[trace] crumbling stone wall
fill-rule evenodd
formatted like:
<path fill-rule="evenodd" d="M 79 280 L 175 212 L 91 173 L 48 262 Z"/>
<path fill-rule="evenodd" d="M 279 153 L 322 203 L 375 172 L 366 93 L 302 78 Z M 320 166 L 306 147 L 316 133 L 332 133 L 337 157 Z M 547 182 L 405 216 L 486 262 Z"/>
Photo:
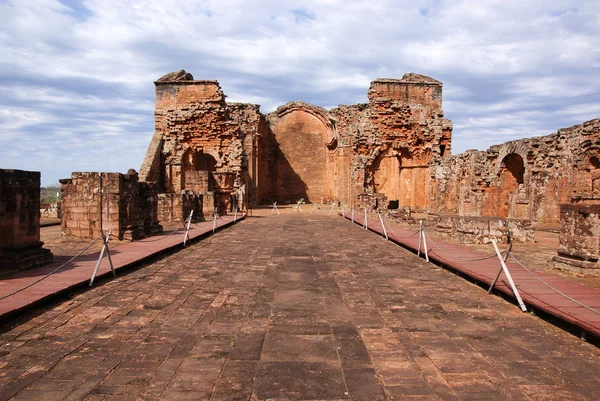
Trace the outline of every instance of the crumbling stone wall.
<path fill-rule="evenodd" d="M 225 102 L 225 97 L 217 81 L 195 81 L 185 70 L 167 75 L 156 82 L 156 129 L 140 173 L 141 180 L 158 182 L 164 192 L 178 194 L 184 189 L 208 195 L 212 181 L 197 173 L 206 170 L 214 179 L 217 174 L 234 174 L 233 185 L 214 189 L 215 208 L 230 210 L 236 204 L 241 209 L 246 202 L 291 201 L 326 202 L 332 200 L 353 204 L 365 193 L 374 199 L 360 198 L 370 205 L 376 198 L 378 207 L 386 207 L 388 200 L 398 200 L 399 204 L 425 211 L 428 191 L 427 178 L 430 161 L 449 155 L 452 123 L 442 117 L 442 84 L 432 78 L 416 74 L 407 74 L 401 79 L 380 79 L 373 82 L 368 92 L 369 104 L 340 107 L 329 111 L 301 102 L 291 102 L 264 117 L 256 105 Z"/>
<path fill-rule="evenodd" d="M 162 231 L 158 218 L 158 187 L 153 183 L 138 183 L 138 174 L 132 169 L 127 174 L 115 173 L 77 172 L 72 173 L 71 178 L 61 180 L 62 202 L 63 217 L 61 225 L 63 235 L 91 239 L 97 238 L 102 232 L 106 234 L 110 231 L 121 240 L 134 240 Z"/>
<path fill-rule="evenodd" d="M 52 253 L 47 249 L 42 248 L 43 244 L 40 240 L 40 172 L 0 169 L 0 273 L 20 270 L 42 265 L 52 262 Z"/>
<path fill-rule="evenodd" d="M 180 194 L 174 194 L 160 193 L 157 198 L 158 202 L 158 218 L 160 222 L 165 223 L 178 222 L 182 223 L 188 218 L 193 210 L 192 221 L 200 221 L 202 214 L 203 201 L 202 196 L 195 195 L 192 191 L 185 191 Z"/>
<path fill-rule="evenodd" d="M 429 77 L 412 73 L 406 75 L 401 79 L 379 79 L 372 82 L 368 94 L 369 101 L 368 105 L 341 106 L 330 111 L 337 121 L 337 133 L 340 143 L 349 146 L 352 151 L 349 181 L 353 187 L 347 190 L 353 198 L 362 193 L 368 194 L 380 199 L 376 194 L 385 196 L 386 202 L 377 201 L 378 208 L 385 208 L 389 200 L 398 200 L 399 206 L 408 206 L 417 210 L 426 211 L 429 188 L 427 178 L 429 163 L 448 156 L 450 151 L 452 124 L 450 120 L 445 119 L 441 108 L 442 92 L 442 83 Z"/>
<path fill-rule="evenodd" d="M 493 146 L 488 151 L 469 151 L 449 158 L 432 161 L 430 171 L 431 186 L 429 208 L 431 212 L 443 214 L 456 214 L 468 216 L 493 216 L 507 218 L 527 219 L 538 225 L 558 225 L 560 212 L 559 205 L 570 203 L 600 203 L 600 120 L 596 119 L 573 127 L 558 130 L 555 134 L 541 137 L 528 138 Z"/>
<path fill-rule="evenodd" d="M 217 81 L 195 81 L 189 73 L 181 72 L 168 74 L 155 82 L 156 89 L 155 132 L 141 170 L 141 181 L 158 182 L 163 192 L 178 194 L 185 190 L 190 190 L 199 195 L 211 190 L 211 183 L 217 174 L 233 174 L 234 180 L 227 180 L 229 187 L 220 186 L 213 198 L 216 203 L 209 208 L 205 208 L 205 213 L 216 206 L 223 212 L 233 209 L 235 202 L 240 207 L 249 201 L 247 198 L 248 184 L 252 190 L 251 195 L 253 201 L 259 201 L 261 196 L 258 174 L 263 169 L 258 158 L 258 150 L 262 130 L 265 126 L 257 105 L 233 103 L 229 104 L 225 102 L 225 97 Z"/>
<path fill-rule="evenodd" d="M 560 230 L 558 254 L 553 260 L 555 268 L 572 271 L 583 274 L 596 275 L 600 275 L 600 204 L 579 204 L 575 205 L 567 204 L 560 205 Z"/>
<path fill-rule="evenodd" d="M 521 242 L 534 242 L 534 231 L 529 220 L 509 219 L 505 219 L 494 217 L 476 217 L 453 215 L 438 216 L 435 228 L 435 233 L 448 236 L 457 241 L 462 243 L 485 244 L 490 243 L 495 239 L 498 243 Z"/>

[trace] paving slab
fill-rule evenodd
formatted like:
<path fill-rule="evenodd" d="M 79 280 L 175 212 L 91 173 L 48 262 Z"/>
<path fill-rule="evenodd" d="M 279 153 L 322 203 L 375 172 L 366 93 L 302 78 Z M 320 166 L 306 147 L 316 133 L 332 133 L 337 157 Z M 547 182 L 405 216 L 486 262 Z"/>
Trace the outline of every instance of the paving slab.
<path fill-rule="evenodd" d="M 63 261 L 32 269 L 0 279 L 0 320 L 43 301 L 89 282 L 101 252 L 94 253 L 82 255 L 66 265 Z M 122 244 L 117 248 L 110 250 L 110 240 L 108 245 L 110 255 L 115 271 L 127 268 L 182 245 L 185 230 L 175 230 L 133 242 Z M 213 231 L 213 221 L 190 224 L 189 240 L 192 241 Z M 105 255 L 98 270 L 97 279 L 112 273 L 107 256 Z M 234 216 L 221 216 L 214 223 L 216 230 L 234 223 Z M 243 221 L 244 215 L 235 220 Z M 91 242 L 102 242 L 101 238 Z"/>
<path fill-rule="evenodd" d="M 31 310 L 0 326 L 0 400 L 406 400 L 540 400 L 553 399 L 596 400 L 600 398 L 600 353 L 599 349 L 534 316 L 443 269 L 417 258 L 414 254 L 337 216 L 287 214 L 250 218 L 204 240 L 138 269 L 73 294 L 70 298 Z"/>
<path fill-rule="evenodd" d="M 540 272 L 534 272 L 516 258 L 509 257 L 506 263 L 516 287 L 525 304 L 547 313 L 579 329 L 579 333 L 585 338 L 588 333 L 600 339 L 600 290 Z M 430 260 L 443 264 L 484 284 L 491 285 L 501 268 L 499 260 L 491 248 L 491 254 L 486 254 L 459 244 L 449 242 L 443 237 L 427 232 L 427 247 Z M 366 218 L 368 230 L 383 236 L 387 234 L 391 240 L 423 255 L 425 245 L 420 244 L 418 229 L 407 227 L 385 220 L 385 233 L 380 221 L 372 216 Z M 510 297 L 516 297 L 506 276 L 503 272 L 493 288 Z M 346 213 L 342 216 L 360 226 L 365 227 L 365 219 L 363 215 L 354 215 Z"/>

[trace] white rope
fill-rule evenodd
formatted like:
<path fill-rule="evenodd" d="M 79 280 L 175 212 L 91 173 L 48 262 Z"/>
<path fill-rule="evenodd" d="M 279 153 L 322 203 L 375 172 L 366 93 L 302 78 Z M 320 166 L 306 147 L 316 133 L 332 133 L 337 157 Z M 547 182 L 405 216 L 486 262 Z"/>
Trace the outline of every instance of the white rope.
<path fill-rule="evenodd" d="M 29 288 L 47 278 L 61 269 L 83 254 L 87 250 L 97 242 L 102 236 L 100 236 L 95 239 L 87 246 L 76 255 L 62 265 L 35 281 L 19 289 L 1 297 L 0 296 L 0 300 L 3 300 L 11 296 L 23 291 L 28 288 Z"/>
<path fill-rule="evenodd" d="M 526 267 L 520 262 L 512 255 L 510 256 L 514 261 L 531 275 L 539 281 L 560 295 L 571 301 L 576 304 L 596 314 L 600 314 L 600 311 L 592 308 L 578 301 L 562 292 L 549 284 Z"/>
<path fill-rule="evenodd" d="M 391 226 L 387 221 L 384 215 L 384 222 L 387 222 L 387 226 L 390 232 L 394 234 L 397 239 L 411 238 L 412 237 L 416 235 L 421 231 L 418 230 L 413 233 L 413 234 L 406 236 L 401 236 L 396 233 Z"/>
<path fill-rule="evenodd" d="M 481 261 L 491 259 L 497 257 L 497 255 L 495 254 L 488 256 L 480 258 L 472 259 L 459 258 L 459 257 L 453 255 L 446 251 L 438 245 L 435 244 L 435 243 L 428 234 L 425 234 L 430 241 L 432 245 L 432 248 L 436 248 L 452 258 L 463 261 Z"/>

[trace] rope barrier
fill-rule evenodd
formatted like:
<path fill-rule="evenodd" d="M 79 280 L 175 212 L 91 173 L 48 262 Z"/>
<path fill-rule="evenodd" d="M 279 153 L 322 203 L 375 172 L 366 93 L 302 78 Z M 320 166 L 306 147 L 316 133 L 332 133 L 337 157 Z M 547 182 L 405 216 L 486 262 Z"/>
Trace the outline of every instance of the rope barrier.
<path fill-rule="evenodd" d="M 420 230 L 415 231 L 413 234 L 406 236 L 401 236 L 396 233 L 391 226 L 387 221 L 384 215 L 384 222 L 388 223 L 387 224 L 387 227 L 392 234 L 394 234 L 395 238 L 398 239 L 402 239 L 414 237 L 415 235 L 419 234 Z"/>
<path fill-rule="evenodd" d="M 481 261 L 491 259 L 496 257 L 498 255 L 494 254 L 493 254 L 489 256 L 478 258 L 472 259 L 460 258 L 451 254 L 443 249 L 439 245 L 435 245 L 435 243 L 428 234 L 425 234 L 430 241 L 432 245 L 432 249 L 436 248 L 444 253 L 449 256 L 457 260 L 466 261 Z M 504 251 L 503 250 L 502 254 L 506 252 Z"/>
<path fill-rule="evenodd" d="M 100 236 L 95 239 L 87 246 L 76 255 L 62 265 L 35 281 L 21 288 L 1 297 L 0 296 L 0 301 L 5 299 L 18 293 L 23 291 L 28 288 L 29 288 L 45 279 L 49 277 L 63 268 L 74 260 L 81 255 L 97 242 L 103 236 Z"/>
<path fill-rule="evenodd" d="M 539 281 L 560 295 L 580 306 L 596 314 L 600 314 L 600 311 L 592 308 L 578 301 L 562 292 L 551 285 L 538 276 L 525 266 L 512 255 L 509 256 L 521 267 L 531 275 Z"/>

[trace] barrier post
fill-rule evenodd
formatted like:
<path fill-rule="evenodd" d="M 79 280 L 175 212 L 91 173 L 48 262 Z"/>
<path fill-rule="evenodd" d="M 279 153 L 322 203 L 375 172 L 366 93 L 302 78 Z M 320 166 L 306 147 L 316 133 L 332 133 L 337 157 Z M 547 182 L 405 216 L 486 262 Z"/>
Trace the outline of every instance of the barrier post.
<path fill-rule="evenodd" d="M 381 214 L 380 212 L 379 217 L 380 221 L 382 226 L 383 232 L 384 235 L 386 240 L 390 240 L 389 239 L 386 228 L 385 227 L 383 219 Z"/>
<path fill-rule="evenodd" d="M 233 222 L 235 223 L 237 219 L 237 206 L 235 206 L 234 209 L 234 218 Z"/>
<path fill-rule="evenodd" d="M 97 274 L 100 265 L 105 252 L 108 258 L 110 267 L 114 277 L 116 277 L 116 273 L 110 256 L 110 252 L 108 247 L 108 243 L 110 239 L 111 233 L 112 235 L 112 230 L 108 230 L 110 231 L 106 237 L 103 233 L 101 235 L 103 239 L 103 246 L 101 252 L 94 269 L 89 285 L 91 287 Z"/>
<path fill-rule="evenodd" d="M 354 207 L 352 205 L 351 212 L 351 220 L 353 224 L 355 220 L 355 218 Z"/>
<path fill-rule="evenodd" d="M 213 224 L 212 231 L 214 234 L 217 228 L 217 219 L 218 213 L 216 209 L 213 214 Z"/>
<path fill-rule="evenodd" d="M 344 206 L 342 203 L 341 210 L 342 215 L 345 219 L 345 211 Z"/>
<path fill-rule="evenodd" d="M 495 240 L 492 240 L 493 245 L 501 264 L 501 269 L 505 274 L 509 282 L 511 288 L 515 296 L 522 311 L 526 313 L 527 309 L 521 298 L 508 269 L 506 265 L 504 260 L 501 255 Z"/>
<path fill-rule="evenodd" d="M 333 211 L 335 207 L 335 202 L 332 202 L 332 206 L 328 214 L 329 217 Z"/>
<path fill-rule="evenodd" d="M 272 215 L 276 210 L 277 214 L 281 214 L 280 213 L 277 207 L 277 202 L 276 200 L 273 204 L 273 208 L 271 214 Z"/>
<path fill-rule="evenodd" d="M 424 227 L 422 221 L 421 222 L 421 233 L 423 241 L 424 251 L 426 261 L 429 262 L 428 251 L 426 240 L 425 232 L 424 231 Z"/>
<path fill-rule="evenodd" d="M 488 290 L 488 294 L 491 294 L 492 291 L 503 270 L 501 266 L 498 272 L 489 289 Z M 507 261 L 509 256 L 510 256 L 510 252 L 512 248 L 512 243 L 509 243 L 503 259 L 505 263 Z"/>
<path fill-rule="evenodd" d="M 184 235 L 183 246 L 184 247 L 185 247 L 187 242 L 189 239 L 189 230 L 193 214 L 193 210 L 192 210 L 187 220 L 186 231 Z"/>
<path fill-rule="evenodd" d="M 310 213 L 308 214 L 312 214 L 315 210 L 317 208 L 317 204 L 315 203 L 313 203 L 313 208 L 312 208 Z M 317 213 L 318 215 L 318 210 Z"/>
<path fill-rule="evenodd" d="M 298 202 L 297 200 L 296 213 L 302 212 L 301 206 L 301 202 L 302 202 L 300 199 Z"/>
<path fill-rule="evenodd" d="M 368 220 L 367 222 L 368 216 L 367 209 L 365 206 L 364 213 L 364 220 L 363 225 L 365 230 L 368 230 Z"/>
<path fill-rule="evenodd" d="M 418 245 L 417 256 L 420 256 L 422 240 L 423 224 L 423 223 L 422 219 L 419 219 L 419 226 L 420 224 L 419 231 L 419 240 Z"/>

